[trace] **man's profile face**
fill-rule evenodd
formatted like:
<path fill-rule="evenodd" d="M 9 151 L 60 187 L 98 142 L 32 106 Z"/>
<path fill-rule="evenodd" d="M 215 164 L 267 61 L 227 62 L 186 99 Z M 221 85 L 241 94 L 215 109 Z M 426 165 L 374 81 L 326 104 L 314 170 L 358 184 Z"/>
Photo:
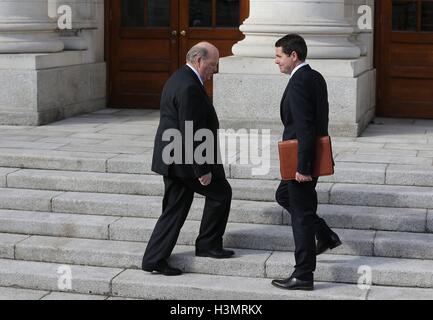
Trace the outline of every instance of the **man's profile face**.
<path fill-rule="evenodd" d="M 298 61 L 296 53 L 291 53 L 293 54 L 288 55 L 284 53 L 282 47 L 276 47 L 276 52 L 275 63 L 279 66 L 281 74 L 282 73 L 287 74 L 291 74 L 294 69 L 295 69 L 297 61 Z"/>
<path fill-rule="evenodd" d="M 213 74 L 217 72 L 218 68 L 219 58 L 219 53 L 217 52 L 211 52 L 213 53 L 209 53 L 208 57 L 206 59 L 202 59 L 200 58 L 198 62 L 198 71 L 203 81 L 209 80 L 212 78 Z"/>

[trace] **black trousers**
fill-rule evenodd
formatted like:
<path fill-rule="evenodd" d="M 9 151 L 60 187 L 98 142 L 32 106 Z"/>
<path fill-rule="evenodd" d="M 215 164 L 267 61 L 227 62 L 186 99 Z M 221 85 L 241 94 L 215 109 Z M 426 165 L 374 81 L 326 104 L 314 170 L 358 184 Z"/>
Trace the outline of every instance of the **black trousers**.
<path fill-rule="evenodd" d="M 316 267 L 316 238 L 320 241 L 328 241 L 333 233 L 324 220 L 317 215 L 317 193 L 315 189 L 317 184 L 317 178 L 313 178 L 311 182 L 300 183 L 294 180 L 290 181 L 281 181 L 276 193 L 276 201 L 290 213 L 295 246 L 295 262 L 296 260 L 295 270 L 292 276 L 305 280 L 311 280 L 313 277 L 313 273 Z"/>
<path fill-rule="evenodd" d="M 229 215 L 232 196 L 232 190 L 230 185 L 226 179 L 212 179 L 211 183 L 207 186 L 202 186 L 197 179 L 173 178 L 164 176 L 165 191 L 163 201 L 162 210 L 162 214 L 158 220 L 149 241 L 143 259 L 142 268 L 151 268 L 161 261 L 169 258 L 176 243 L 181 229 L 185 221 L 191 206 L 195 192 L 205 196 L 205 204 L 199 233 L 195 245 L 197 250 L 204 251 L 217 249 L 221 249 L 223 245 L 223 235 L 225 231 Z"/>

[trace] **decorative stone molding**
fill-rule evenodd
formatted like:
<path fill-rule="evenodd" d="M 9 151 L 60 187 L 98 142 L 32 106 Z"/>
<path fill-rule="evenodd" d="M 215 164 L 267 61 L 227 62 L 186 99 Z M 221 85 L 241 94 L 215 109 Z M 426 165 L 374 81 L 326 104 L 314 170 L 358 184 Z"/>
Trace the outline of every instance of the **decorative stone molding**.
<path fill-rule="evenodd" d="M 49 4 L 49 16 L 59 16 L 58 8 L 64 5 L 71 7 L 72 21 L 72 30 L 61 30 L 60 33 L 61 40 L 63 41 L 66 50 L 84 50 L 88 49 L 88 44 L 86 40 L 82 35 L 82 30 L 92 30 L 97 29 L 96 10 L 96 0 L 48 0 Z"/>
<path fill-rule="evenodd" d="M 354 43 L 353 38 L 356 30 L 353 24 L 352 5 L 348 8 L 345 0 L 278 0 L 250 0 L 250 15 L 239 28 L 245 35 L 245 39 L 234 45 L 232 50 L 235 56 L 256 57 L 274 57 L 274 43 L 281 37 L 288 33 L 299 33 L 305 38 L 308 46 L 310 59 L 355 59 L 361 56 L 361 49 Z"/>
<path fill-rule="evenodd" d="M 48 4 L 47 0 L 16 0 L 12 1 L 8 0 L 0 0 L 0 53 L 42 53 L 59 52 L 63 50 L 64 44 L 60 41 L 56 32 L 57 28 L 57 18 L 49 17 L 48 12 Z"/>

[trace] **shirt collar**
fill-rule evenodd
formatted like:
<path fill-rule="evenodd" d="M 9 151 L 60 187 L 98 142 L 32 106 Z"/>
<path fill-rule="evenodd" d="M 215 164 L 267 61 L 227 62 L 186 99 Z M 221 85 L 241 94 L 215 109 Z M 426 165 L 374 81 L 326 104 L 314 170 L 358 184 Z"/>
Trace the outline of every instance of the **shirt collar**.
<path fill-rule="evenodd" d="M 196 69 L 191 65 L 188 63 L 187 62 L 187 66 L 191 69 L 192 69 L 192 71 L 196 74 L 200 81 L 202 85 L 204 85 L 200 75 Z"/>
<path fill-rule="evenodd" d="M 309 64 L 307 62 L 303 62 L 294 69 L 291 74 L 291 76 L 292 78 L 296 71 L 297 71 L 301 68 Z"/>

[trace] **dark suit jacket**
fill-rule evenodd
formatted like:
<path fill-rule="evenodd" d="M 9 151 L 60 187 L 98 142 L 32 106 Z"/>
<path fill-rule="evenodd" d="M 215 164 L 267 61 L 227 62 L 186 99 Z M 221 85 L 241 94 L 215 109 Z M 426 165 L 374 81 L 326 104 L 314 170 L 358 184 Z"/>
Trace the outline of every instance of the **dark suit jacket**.
<path fill-rule="evenodd" d="M 316 136 L 324 136 L 328 135 L 328 120 L 329 108 L 326 82 L 321 74 L 313 69 L 308 65 L 306 65 L 297 70 L 291 78 L 287 86 L 282 99 L 280 109 L 281 117 L 284 127 L 283 140 L 298 139 L 298 172 L 305 175 L 311 175 L 314 167 L 315 153 L 315 142 Z"/>
<path fill-rule="evenodd" d="M 217 163 L 218 157 L 217 141 L 219 124 L 218 118 L 215 110 L 204 88 L 196 74 L 187 66 L 185 65 L 174 73 L 166 83 L 163 89 L 160 105 L 160 121 L 155 138 L 152 165 L 152 171 L 165 176 L 185 178 L 198 178 L 212 171 L 213 178 L 225 178 L 225 174 L 223 166 Z M 193 164 L 187 164 L 185 157 L 187 151 L 185 147 L 185 121 L 193 121 L 193 133 L 200 129 L 208 129 L 212 131 L 214 138 L 214 160 L 210 163 L 199 164 L 193 159 Z M 162 156 L 164 148 L 172 141 L 162 141 L 163 132 L 168 129 L 176 129 L 180 131 L 183 139 L 182 148 L 182 163 L 166 165 L 163 161 Z M 194 149 L 203 142 L 199 141 L 192 144 Z M 189 157 L 194 158 L 189 150 Z"/>

